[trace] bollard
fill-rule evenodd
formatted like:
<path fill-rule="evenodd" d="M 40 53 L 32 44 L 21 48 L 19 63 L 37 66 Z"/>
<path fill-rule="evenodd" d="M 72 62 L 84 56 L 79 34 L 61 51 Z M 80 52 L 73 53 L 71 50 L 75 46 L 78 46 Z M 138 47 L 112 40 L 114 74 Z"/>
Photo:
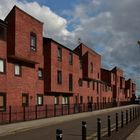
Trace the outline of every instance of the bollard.
<path fill-rule="evenodd" d="M 133 121 L 135 118 L 135 111 L 133 106 Z"/>
<path fill-rule="evenodd" d="M 123 116 L 123 110 L 121 113 L 121 128 L 123 128 L 123 123 L 124 125 L 123 119 L 124 121 Z"/>
<path fill-rule="evenodd" d="M 128 123 L 128 110 L 126 110 L 126 126 Z"/>
<path fill-rule="evenodd" d="M 101 140 L 101 119 L 99 117 L 97 120 L 97 140 Z"/>
<path fill-rule="evenodd" d="M 118 131 L 118 113 L 116 113 L 116 131 Z"/>
<path fill-rule="evenodd" d="M 87 127 L 86 122 L 84 121 L 82 121 L 82 140 L 86 140 Z"/>
<path fill-rule="evenodd" d="M 111 123 L 110 116 L 108 116 L 108 136 L 111 136 Z"/>
<path fill-rule="evenodd" d="M 12 117 L 11 114 L 12 116 L 11 110 L 11 106 L 9 106 L 9 123 L 11 123 L 11 119 Z"/>
<path fill-rule="evenodd" d="M 132 120 L 132 112 L 130 107 L 130 123 Z"/>
<path fill-rule="evenodd" d="M 135 118 L 137 118 L 137 110 L 135 106 Z"/>
<path fill-rule="evenodd" d="M 62 140 L 63 136 L 62 131 L 61 129 L 56 129 L 56 140 Z"/>

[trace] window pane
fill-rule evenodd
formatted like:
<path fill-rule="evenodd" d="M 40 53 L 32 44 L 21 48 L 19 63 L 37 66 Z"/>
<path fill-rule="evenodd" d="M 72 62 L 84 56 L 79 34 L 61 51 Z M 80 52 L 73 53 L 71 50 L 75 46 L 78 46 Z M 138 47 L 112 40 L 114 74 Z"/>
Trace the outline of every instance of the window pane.
<path fill-rule="evenodd" d="M 42 97 L 40 96 L 38 96 L 38 105 L 42 105 Z"/>
<path fill-rule="evenodd" d="M 22 105 L 24 106 L 28 106 L 28 100 L 29 102 L 28 97 L 29 97 L 28 94 L 23 94 L 22 97 Z"/>
<path fill-rule="evenodd" d="M 61 61 L 62 59 L 62 50 L 59 46 L 58 48 L 57 57 L 58 57 L 58 61 Z"/>
<path fill-rule="evenodd" d="M 71 52 L 69 54 L 69 64 L 72 65 L 73 63 L 73 56 Z"/>
<path fill-rule="evenodd" d="M 60 84 L 62 83 L 62 72 L 61 71 L 57 71 L 57 83 Z"/>
<path fill-rule="evenodd" d="M 31 36 L 31 46 L 35 46 L 35 37 L 33 36 Z"/>
<path fill-rule="evenodd" d="M 43 77 L 43 69 L 39 68 L 38 73 L 39 80 L 40 79 L 44 78 Z"/>
<path fill-rule="evenodd" d="M 4 105 L 4 96 L 0 95 L 0 107 L 3 107 Z"/>
<path fill-rule="evenodd" d="M 31 50 L 36 51 L 36 34 L 35 33 L 31 33 L 30 36 L 30 44 Z"/>
<path fill-rule="evenodd" d="M 0 72 L 4 72 L 4 61 L 2 60 L 0 60 Z"/>
<path fill-rule="evenodd" d="M 54 99 L 54 104 L 59 104 L 59 96 L 55 96 Z"/>
<path fill-rule="evenodd" d="M 20 75 L 20 66 L 17 64 L 15 64 L 15 75 Z"/>

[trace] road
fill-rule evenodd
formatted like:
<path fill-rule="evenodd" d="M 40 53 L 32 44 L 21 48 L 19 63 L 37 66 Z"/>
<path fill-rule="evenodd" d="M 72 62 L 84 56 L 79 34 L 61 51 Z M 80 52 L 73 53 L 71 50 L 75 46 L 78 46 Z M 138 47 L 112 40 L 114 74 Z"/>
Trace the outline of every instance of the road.
<path fill-rule="evenodd" d="M 55 140 L 56 138 L 56 129 L 58 129 L 58 128 L 63 130 L 63 139 L 66 140 L 81 140 L 81 123 L 82 121 L 86 121 L 87 123 L 87 138 L 88 140 L 93 139 L 93 138 L 96 134 L 96 130 L 97 118 L 101 118 L 102 129 L 103 128 L 107 127 L 107 116 L 110 115 L 111 117 L 111 124 L 114 124 L 115 122 L 115 114 L 118 113 L 119 118 L 119 122 L 121 118 L 121 111 L 125 112 L 124 113 L 124 119 L 125 117 L 125 113 L 128 108 L 128 111 L 130 107 L 127 106 L 126 108 L 126 106 L 122 108 L 117 108 L 110 110 L 101 110 L 96 113 L 92 115 L 87 117 L 69 121 L 57 124 L 54 124 L 50 126 L 46 126 L 41 128 L 33 129 L 27 131 L 15 133 L 6 136 L 2 136 L 1 135 L 0 140 Z M 80 117 L 80 114 L 79 115 Z M 60 118 L 61 120 L 61 117 Z"/>

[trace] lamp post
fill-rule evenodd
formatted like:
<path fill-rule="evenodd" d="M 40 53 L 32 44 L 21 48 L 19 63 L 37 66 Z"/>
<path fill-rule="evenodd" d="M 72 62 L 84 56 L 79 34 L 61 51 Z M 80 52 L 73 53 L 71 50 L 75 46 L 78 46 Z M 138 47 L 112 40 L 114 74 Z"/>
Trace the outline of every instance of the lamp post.
<path fill-rule="evenodd" d="M 137 42 L 139 46 L 140 49 L 140 40 L 137 41 Z"/>

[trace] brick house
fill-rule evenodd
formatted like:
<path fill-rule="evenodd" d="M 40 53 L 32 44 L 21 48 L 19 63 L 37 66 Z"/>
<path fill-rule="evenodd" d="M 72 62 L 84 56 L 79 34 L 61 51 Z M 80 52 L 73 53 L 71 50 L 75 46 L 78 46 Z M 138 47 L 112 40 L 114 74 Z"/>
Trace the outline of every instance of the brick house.
<path fill-rule="evenodd" d="M 0 109 L 1 111 L 6 109 L 6 106 L 26 106 L 52 104 L 75 104 L 92 102 L 95 103 L 101 103 L 105 104 L 109 102 L 110 103 L 114 101 L 125 101 L 126 96 L 126 92 L 130 92 L 129 94 L 130 98 L 132 95 L 131 91 L 134 95 L 136 88 L 133 82 L 133 86 L 127 81 L 125 82 L 123 75 L 123 71 L 115 67 L 115 68 L 110 71 L 101 69 L 101 56 L 93 50 L 89 48 L 83 43 L 79 44 L 74 50 L 68 48 L 54 40 L 49 38 L 43 38 L 43 23 L 33 17 L 27 13 L 18 8 L 15 5 L 7 16 L 4 21 L 0 20 L 0 88 Z M 132 90 L 130 89 L 130 85 L 132 86 Z"/>
<path fill-rule="evenodd" d="M 19 106 L 24 105 L 29 106 L 27 105 L 41 104 L 43 103 L 44 85 L 44 81 L 42 80 L 43 68 L 43 41 L 42 37 L 43 23 L 42 23 L 15 6 L 13 8 L 6 18 L 5 17 L 6 26 L 4 26 L 7 30 L 7 34 L 6 41 L 0 40 L 1 44 L 0 48 L 2 53 L 0 56 L 4 61 L 3 62 L 4 72 L 2 75 L 0 73 L 0 80 L 2 80 L 4 85 L 0 87 L 0 92 L 4 93 L 4 96 L 6 96 L 6 101 L 4 101 L 6 105 L 7 106 L 12 105 Z"/>

